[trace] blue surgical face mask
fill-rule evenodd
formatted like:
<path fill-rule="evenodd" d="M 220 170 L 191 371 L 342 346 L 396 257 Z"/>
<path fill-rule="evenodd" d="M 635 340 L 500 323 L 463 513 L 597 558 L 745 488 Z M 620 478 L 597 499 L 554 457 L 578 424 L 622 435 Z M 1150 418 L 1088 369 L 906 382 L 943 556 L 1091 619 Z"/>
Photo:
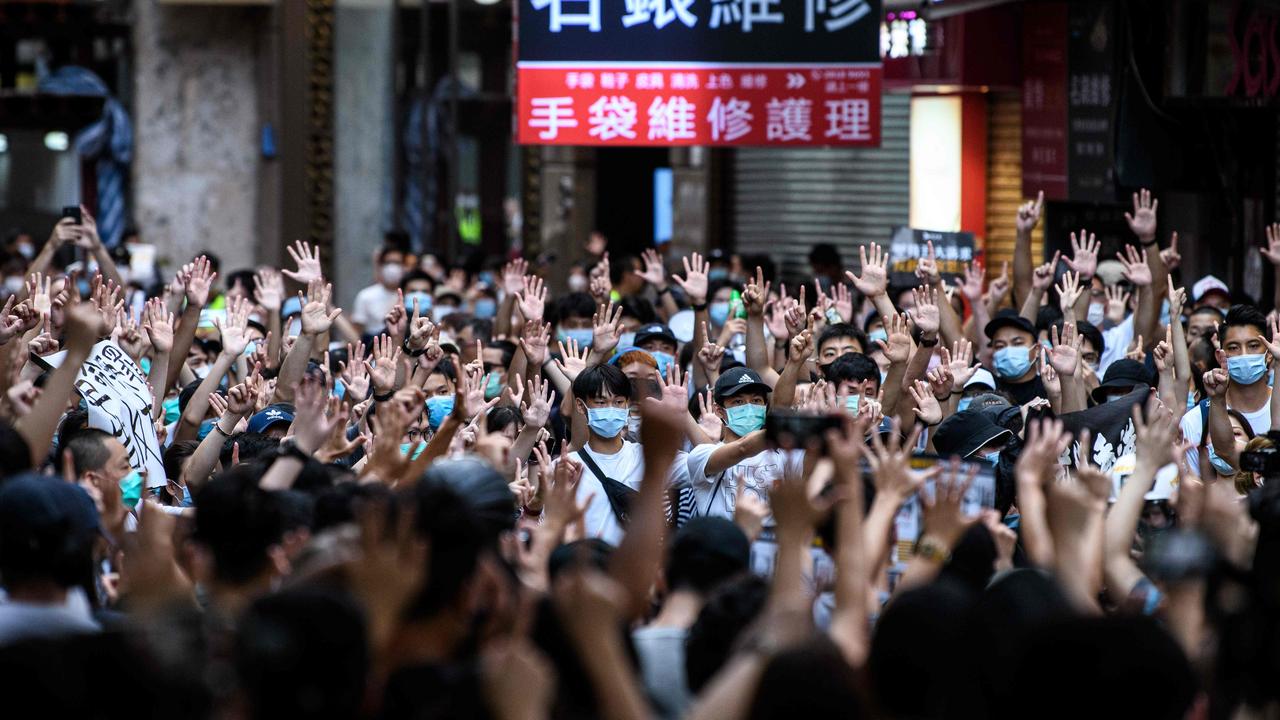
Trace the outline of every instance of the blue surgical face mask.
<path fill-rule="evenodd" d="M 1030 348 L 1025 346 L 1012 346 L 999 349 L 994 355 L 994 362 L 996 373 L 1005 379 L 1015 379 L 1027 373 L 1031 366 L 1030 355 Z"/>
<path fill-rule="evenodd" d="M 144 357 L 139 360 L 139 365 L 144 375 L 145 374 L 149 374 L 151 367 L 151 362 L 149 358 Z"/>
<path fill-rule="evenodd" d="M 424 291 L 414 291 L 404 295 L 404 305 L 407 312 L 411 314 L 414 309 L 414 302 L 416 299 L 418 308 L 420 314 L 430 312 L 433 306 L 432 297 L 430 294 Z"/>
<path fill-rule="evenodd" d="M 496 301 L 490 298 L 480 298 L 475 301 L 474 308 L 474 316 L 483 319 L 489 319 L 495 317 L 497 306 Z"/>
<path fill-rule="evenodd" d="M 994 467 L 998 464 L 1000 456 L 1000 450 L 990 452 L 981 454 L 981 459 Z"/>
<path fill-rule="evenodd" d="M 433 306 L 431 312 L 433 321 L 437 323 L 444 318 L 456 312 L 457 308 L 453 306 Z"/>
<path fill-rule="evenodd" d="M 567 345 L 571 339 L 577 342 L 579 349 L 590 348 L 593 342 L 593 330 L 589 328 L 579 328 L 577 329 L 563 329 L 558 332 L 558 339 Z"/>
<path fill-rule="evenodd" d="M 182 494 L 181 507 L 191 507 L 195 504 L 190 493 L 189 487 L 183 484 L 182 489 Z"/>
<path fill-rule="evenodd" d="M 345 386 L 343 382 L 339 380 L 334 380 L 334 387 L 331 394 L 333 397 L 342 398 L 345 394 Z"/>
<path fill-rule="evenodd" d="M 1048 350 L 1052 350 L 1053 347 L 1051 342 L 1047 339 L 1043 339 L 1039 341 L 1043 349 Z"/>
<path fill-rule="evenodd" d="M 202 421 L 198 428 L 197 439 L 202 440 L 212 431 L 213 427 L 217 420 L 213 419 L 207 419 Z"/>
<path fill-rule="evenodd" d="M 764 426 L 767 411 L 765 405 L 745 404 L 739 406 L 726 409 L 727 423 L 728 428 L 740 437 L 746 436 L 750 433 L 760 429 Z"/>
<path fill-rule="evenodd" d="M 729 302 L 715 302 L 710 304 L 709 309 L 709 315 L 712 322 L 718 326 L 722 326 L 727 322 L 729 313 Z"/>
<path fill-rule="evenodd" d="M 867 336 L 869 341 L 873 346 L 876 340 L 887 342 L 888 338 L 887 331 L 882 328 L 873 329 Z"/>
<path fill-rule="evenodd" d="M 163 399 L 162 406 L 164 413 L 164 420 L 166 424 L 175 422 L 179 419 L 180 415 L 179 398 Z"/>
<path fill-rule="evenodd" d="M 973 399 L 972 397 L 962 397 L 957 403 L 957 412 L 961 412 L 967 410 L 971 404 Z"/>
<path fill-rule="evenodd" d="M 627 408 L 603 407 L 605 408 L 588 408 L 587 413 L 588 425 L 592 433 L 604 438 L 616 438 L 626 426 L 629 418 L 629 412 Z"/>
<path fill-rule="evenodd" d="M 1266 354 L 1254 354 L 1229 357 L 1227 361 L 1227 367 L 1231 380 L 1240 385 L 1250 385 L 1255 383 L 1267 373 Z"/>
<path fill-rule="evenodd" d="M 1195 398 L 1195 394 L 1194 390 L 1189 390 L 1187 395 L 1186 404 L 1186 409 L 1189 410 L 1195 407 L 1197 403 Z"/>
<path fill-rule="evenodd" d="M 426 444 L 420 441 L 417 443 L 402 443 L 400 446 L 400 451 L 402 455 L 411 455 L 410 460 L 416 460 L 421 453 L 426 449 Z"/>
<path fill-rule="evenodd" d="M 847 397 L 845 401 L 845 406 L 847 411 L 850 415 L 857 416 L 860 406 L 861 396 L 856 394 Z"/>
<path fill-rule="evenodd" d="M 1208 455 L 1210 463 L 1217 472 L 1224 475 L 1233 475 L 1236 471 L 1229 463 L 1218 455 L 1210 444 L 1208 448 Z"/>
<path fill-rule="evenodd" d="M 708 280 L 712 282 L 726 280 L 729 276 L 729 272 L 727 268 L 713 268 L 708 273 Z"/>
<path fill-rule="evenodd" d="M 675 360 L 674 356 L 665 352 L 659 351 L 654 351 L 650 353 L 658 363 L 658 372 L 661 377 L 666 377 L 667 369 Z"/>
<path fill-rule="evenodd" d="M 141 499 L 143 482 L 141 476 L 136 469 L 132 471 L 119 480 L 119 485 L 122 491 L 123 501 L 125 505 L 132 509 L 137 506 Z"/>
<path fill-rule="evenodd" d="M 432 430 L 438 429 L 445 418 L 453 412 L 455 396 L 451 395 L 429 397 L 426 401 L 426 405 L 428 416 L 428 424 Z"/>
<path fill-rule="evenodd" d="M 500 373 L 495 371 L 488 373 L 484 394 L 485 400 L 492 400 L 500 395 L 504 387 L 500 377 Z"/>
<path fill-rule="evenodd" d="M 250 340 L 246 345 L 242 355 L 246 357 L 249 357 L 253 355 L 257 348 L 257 342 Z"/>
<path fill-rule="evenodd" d="M 1169 322 L 1169 304 L 1167 299 L 1162 302 L 1159 319 L 1160 325 L 1168 326 Z"/>

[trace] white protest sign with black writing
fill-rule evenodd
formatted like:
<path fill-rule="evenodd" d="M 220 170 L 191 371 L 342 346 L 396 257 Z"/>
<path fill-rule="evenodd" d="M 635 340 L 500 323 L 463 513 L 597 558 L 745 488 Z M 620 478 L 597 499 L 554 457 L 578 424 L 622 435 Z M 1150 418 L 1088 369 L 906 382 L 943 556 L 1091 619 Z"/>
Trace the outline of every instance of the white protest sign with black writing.
<path fill-rule="evenodd" d="M 147 488 L 166 485 L 160 448 L 152 418 L 153 397 L 141 368 L 113 340 L 103 340 L 96 344 L 77 377 L 74 385 L 88 407 L 88 426 L 111 433 L 125 446 L 132 467 L 145 476 Z"/>

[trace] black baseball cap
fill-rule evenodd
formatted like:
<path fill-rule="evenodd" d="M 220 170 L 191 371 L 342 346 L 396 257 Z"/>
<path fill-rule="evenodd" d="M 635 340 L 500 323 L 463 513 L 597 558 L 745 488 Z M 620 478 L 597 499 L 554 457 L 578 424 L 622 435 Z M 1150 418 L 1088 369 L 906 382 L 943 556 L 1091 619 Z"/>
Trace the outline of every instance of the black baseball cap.
<path fill-rule="evenodd" d="M 967 458 L 992 441 L 1003 436 L 1012 439 L 1014 434 L 1006 429 L 997 425 L 982 411 L 968 409 L 950 416 L 938 425 L 932 436 L 934 446 L 939 455 L 947 456 L 954 455 Z"/>
<path fill-rule="evenodd" d="M 0 489 L 0 544 L 6 545 L 5 551 L 27 551 L 37 554 L 53 552 L 69 539 L 89 543 L 100 529 L 98 513 L 92 500 L 82 488 L 59 477 L 44 476 L 28 472 L 7 480 Z"/>
<path fill-rule="evenodd" d="M 1027 319 L 1021 316 L 1018 311 L 1008 308 L 999 311 L 985 326 L 984 333 L 991 340 L 999 329 L 1009 326 L 1015 327 L 1025 332 L 1035 338 L 1037 334 L 1034 325 Z"/>
<path fill-rule="evenodd" d="M 666 325 L 659 323 L 651 323 L 640 328 L 636 331 L 634 339 L 634 344 L 639 346 L 651 339 L 658 338 L 665 340 L 678 347 L 679 342 L 670 329 Z"/>
<path fill-rule="evenodd" d="M 714 395 L 717 400 L 730 397 L 743 392 L 753 392 L 767 394 L 771 393 L 772 387 L 765 383 L 759 374 L 747 367 L 736 367 L 722 373 L 715 383 L 714 390 Z"/>
<path fill-rule="evenodd" d="M 1092 391 L 1091 396 L 1095 403 L 1103 403 L 1111 391 L 1124 390 L 1126 394 L 1135 387 L 1142 386 L 1149 386 L 1153 384 L 1151 374 L 1143 363 L 1132 359 L 1125 358 L 1116 361 L 1109 365 L 1099 386 Z"/>

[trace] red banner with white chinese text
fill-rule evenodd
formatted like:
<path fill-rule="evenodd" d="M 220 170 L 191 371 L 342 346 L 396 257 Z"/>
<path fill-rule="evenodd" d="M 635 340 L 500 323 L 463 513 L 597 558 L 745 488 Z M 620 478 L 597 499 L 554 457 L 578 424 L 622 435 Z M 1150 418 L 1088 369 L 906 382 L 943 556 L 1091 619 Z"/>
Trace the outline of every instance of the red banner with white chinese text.
<path fill-rule="evenodd" d="M 789 145 L 878 146 L 880 142 L 882 68 L 877 64 L 768 64 L 634 63 L 524 62 L 518 63 L 518 142 L 527 144 L 648 146 L 657 145 Z"/>

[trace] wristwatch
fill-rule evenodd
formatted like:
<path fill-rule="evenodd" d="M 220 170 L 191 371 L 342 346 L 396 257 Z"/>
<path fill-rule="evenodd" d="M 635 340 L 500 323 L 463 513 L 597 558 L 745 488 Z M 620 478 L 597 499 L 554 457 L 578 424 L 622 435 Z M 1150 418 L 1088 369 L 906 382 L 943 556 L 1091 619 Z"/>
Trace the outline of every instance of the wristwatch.
<path fill-rule="evenodd" d="M 701 312 L 707 309 L 709 304 L 705 301 L 700 304 L 691 304 L 691 308 L 696 312 Z"/>
<path fill-rule="evenodd" d="M 417 350 L 411 349 L 409 345 L 409 339 L 406 337 L 402 344 L 404 352 L 410 357 L 417 358 L 421 356 L 427 352 L 429 346 L 425 346 Z"/>
<path fill-rule="evenodd" d="M 919 346 L 923 348 L 929 348 L 937 346 L 939 342 L 938 336 L 935 335 L 932 339 L 928 339 L 922 336 L 920 341 Z"/>
<path fill-rule="evenodd" d="M 950 561 L 951 557 L 950 549 L 942 542 L 931 536 L 925 535 L 917 541 L 914 551 L 915 556 L 943 565 Z"/>

